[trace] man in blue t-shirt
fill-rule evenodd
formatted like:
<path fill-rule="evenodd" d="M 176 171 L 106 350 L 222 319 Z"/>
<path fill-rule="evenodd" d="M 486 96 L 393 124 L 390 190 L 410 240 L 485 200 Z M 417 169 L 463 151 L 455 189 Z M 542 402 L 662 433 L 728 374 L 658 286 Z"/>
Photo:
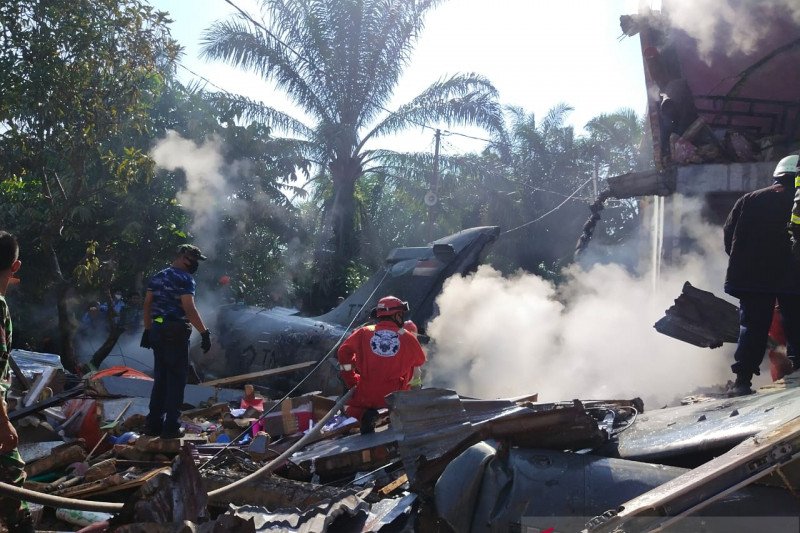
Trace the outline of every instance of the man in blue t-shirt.
<path fill-rule="evenodd" d="M 201 347 L 206 353 L 211 347 L 210 332 L 205 326 L 195 305 L 194 297 L 196 286 L 193 275 L 197 270 L 200 261 L 207 259 L 196 246 L 185 244 L 179 247 L 171 266 L 159 272 L 152 277 L 148 286 L 143 306 L 144 331 L 140 345 L 145 348 L 152 348 L 154 353 L 154 378 L 145 433 L 151 436 L 159 435 L 163 438 L 181 438 L 179 418 L 189 367 L 188 349 L 192 325 L 201 333 Z"/>

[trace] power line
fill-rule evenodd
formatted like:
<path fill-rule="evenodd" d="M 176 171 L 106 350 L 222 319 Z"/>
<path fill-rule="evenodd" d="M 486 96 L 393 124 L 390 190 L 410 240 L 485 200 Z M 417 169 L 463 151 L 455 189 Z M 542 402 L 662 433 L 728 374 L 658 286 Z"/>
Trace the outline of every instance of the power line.
<path fill-rule="evenodd" d="M 549 211 L 537 218 L 521 225 L 511 229 L 504 232 L 500 235 L 506 235 L 510 233 L 525 227 L 539 221 L 543 219 L 554 212 L 559 209 L 564 205 L 582 189 L 592 181 L 592 178 L 590 178 L 581 185 L 569 196 L 563 201 L 558 205 Z"/>
<path fill-rule="evenodd" d="M 479 141 L 498 146 L 504 146 L 510 148 L 514 147 L 513 143 L 476 136 L 449 130 L 445 128 L 432 126 L 401 115 L 387 108 L 381 104 L 367 97 L 367 101 L 390 116 L 396 117 L 404 121 L 422 128 L 433 131 L 440 130 L 443 135 L 451 135 Z M 254 25 L 264 31 L 269 37 L 302 60 L 311 68 L 324 76 L 327 74 L 313 61 L 299 52 L 276 35 L 263 24 L 256 20 L 248 13 L 231 0 L 223 0 Z M 569 153 L 578 151 L 582 148 L 578 146 L 574 146 L 562 153 Z M 208 82 L 213 86 L 219 88 L 219 87 L 203 77 L 195 74 Z M 226 94 L 231 95 L 228 91 L 224 91 Z"/>
<path fill-rule="evenodd" d="M 228 91 L 216 84 L 211 81 L 207 78 L 195 72 L 179 62 L 176 62 L 177 66 L 185 70 L 196 77 L 206 82 L 206 84 L 210 85 L 213 87 L 229 96 L 237 96 L 232 93 Z"/>

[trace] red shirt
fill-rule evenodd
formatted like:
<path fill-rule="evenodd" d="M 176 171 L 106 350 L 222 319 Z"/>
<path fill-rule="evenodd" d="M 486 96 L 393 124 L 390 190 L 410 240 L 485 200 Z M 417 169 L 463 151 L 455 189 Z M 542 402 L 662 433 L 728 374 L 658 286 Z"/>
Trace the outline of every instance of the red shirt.
<path fill-rule="evenodd" d="M 404 330 L 401 334 L 397 325 L 390 321 L 382 321 L 375 325 L 362 327 L 353 332 L 340 346 L 337 355 L 341 365 L 353 365 L 353 373 L 343 372 L 343 376 L 348 385 L 359 384 L 352 403 L 367 404 L 371 407 L 385 407 L 384 396 L 392 392 L 409 389 L 409 381 L 415 367 L 422 366 L 427 359 L 418 341 L 414 335 Z"/>

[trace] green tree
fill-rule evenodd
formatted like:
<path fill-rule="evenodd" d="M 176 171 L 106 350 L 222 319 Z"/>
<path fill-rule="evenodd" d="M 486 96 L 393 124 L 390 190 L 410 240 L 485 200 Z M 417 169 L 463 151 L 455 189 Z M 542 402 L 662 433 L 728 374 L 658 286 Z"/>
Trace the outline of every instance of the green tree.
<path fill-rule="evenodd" d="M 606 178 L 619 175 L 649 167 L 650 155 L 642 153 L 642 148 L 650 148 L 649 143 L 644 142 L 645 123 L 644 118 L 637 115 L 633 109 L 623 108 L 611 113 L 603 113 L 591 119 L 585 127 L 587 133 L 581 140 L 585 150 L 585 157 L 598 173 L 599 190 L 603 190 L 602 183 Z M 616 245 L 630 235 L 637 225 L 638 219 L 638 208 L 636 200 L 608 200 L 595 237 L 597 241 Z"/>
<path fill-rule="evenodd" d="M 360 255 L 356 202 L 356 185 L 370 168 L 381 165 L 381 153 L 367 148 L 367 143 L 379 137 L 426 123 L 475 124 L 494 132 L 502 132 L 503 123 L 494 88 L 488 80 L 475 74 L 456 75 L 433 84 L 414 99 L 389 114 L 385 108 L 409 59 L 414 44 L 422 28 L 425 14 L 442 0 L 262 0 L 266 27 L 243 14 L 234 19 L 215 23 L 205 34 L 203 52 L 206 58 L 221 60 L 259 74 L 282 90 L 302 109 L 313 123 L 307 125 L 271 108 L 253 105 L 250 115 L 308 141 L 308 157 L 320 165 L 320 174 L 331 181 L 330 196 L 326 204 L 325 233 L 321 250 L 329 252 L 326 259 L 319 257 L 323 272 L 319 280 L 334 280 L 318 287 L 317 307 L 326 308 L 344 291 L 348 265 Z"/>
<path fill-rule="evenodd" d="M 163 74 L 180 49 L 168 32 L 166 15 L 137 0 L 24 0 L 0 3 L 0 67 L 4 71 L 0 83 L 0 175 L 4 181 L 2 225 L 26 236 L 27 254 L 40 253 L 50 258 L 41 272 L 41 287 L 55 288 L 62 353 L 66 367 L 76 369 L 67 296 L 71 289 L 93 277 L 105 263 L 96 257 L 97 247 L 85 229 L 95 227 L 95 234 L 110 219 L 106 199 L 123 197 L 131 184 L 152 176 L 153 164 L 141 149 L 127 143 L 132 133 L 141 132 L 149 122 L 149 109 L 163 87 Z"/>
<path fill-rule="evenodd" d="M 235 296 L 253 304 L 288 304 L 293 298 L 293 278 L 302 276 L 307 263 L 304 259 L 306 249 L 310 247 L 301 216 L 292 199 L 306 195 L 295 184 L 300 177 L 308 178 L 310 163 L 303 155 L 304 143 L 296 140 L 273 137 L 269 128 L 259 121 L 243 122 L 243 109 L 253 105 L 248 100 L 230 95 L 183 89 L 173 93 L 172 101 L 163 106 L 166 113 L 161 131 L 176 131 L 181 137 L 200 143 L 213 139 L 222 158 L 226 192 L 213 201 L 214 218 L 218 222 L 217 235 L 204 236 L 204 248 L 213 259 L 198 275 L 214 283 L 225 274 L 237 288 Z M 183 172 L 164 172 L 168 180 L 180 184 L 184 178 Z"/>
<path fill-rule="evenodd" d="M 489 261 L 506 273 L 521 268 L 552 278 L 558 278 L 561 266 L 572 260 L 575 242 L 589 213 L 587 207 L 594 199 L 590 182 L 595 166 L 598 170 L 598 189 L 602 191 L 606 177 L 636 170 L 639 160 L 639 147 L 642 134 L 641 120 L 630 110 L 600 115 L 589 122 L 584 135 L 576 135 L 566 121 L 572 108 L 562 103 L 550 110 L 541 120 L 520 108 L 507 109 L 509 139 L 507 144 L 493 142 L 480 154 L 442 155 L 439 164 L 441 171 L 439 202 L 436 207 L 437 234 L 442 235 L 475 225 L 498 225 L 506 230 L 519 228 L 504 236 L 493 246 Z M 369 199 L 367 209 L 373 225 L 368 238 L 382 246 L 382 254 L 394 246 L 424 244 L 426 231 L 418 223 L 428 215 L 423 200 L 433 166 L 432 154 L 385 156 L 383 166 L 364 180 L 362 196 Z M 615 244 L 624 240 L 637 222 L 636 202 L 609 201 L 597 232 L 598 241 Z"/>

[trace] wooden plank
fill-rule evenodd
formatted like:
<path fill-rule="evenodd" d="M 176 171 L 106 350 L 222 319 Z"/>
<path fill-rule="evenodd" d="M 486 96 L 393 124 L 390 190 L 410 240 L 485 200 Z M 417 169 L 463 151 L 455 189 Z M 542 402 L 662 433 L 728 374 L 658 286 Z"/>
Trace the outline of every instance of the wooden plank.
<path fill-rule="evenodd" d="M 393 492 L 407 482 L 409 477 L 404 473 L 399 477 L 392 482 L 382 488 L 378 490 L 378 494 L 385 497 Z"/>
<path fill-rule="evenodd" d="M 583 533 L 608 533 L 616 531 L 661 531 L 688 514 L 693 513 L 737 490 L 749 485 L 800 456 L 800 416 L 772 429 L 768 429 L 744 441 L 727 452 L 665 483 L 622 504 L 617 511 L 606 513 L 589 521 Z"/>
<path fill-rule="evenodd" d="M 44 389 L 50 382 L 56 373 L 56 369 L 53 367 L 45 367 L 35 380 L 33 384 L 29 389 L 22 402 L 24 407 L 29 407 L 34 404 Z"/>
<path fill-rule="evenodd" d="M 163 472 L 169 473 L 173 469 L 169 466 L 160 468 L 151 471 L 134 480 L 126 481 L 120 484 L 106 487 L 93 492 L 90 496 L 94 497 L 135 488 L 138 488 L 157 475 Z"/>
<path fill-rule="evenodd" d="M 71 498 L 81 498 L 92 494 L 98 491 L 106 489 L 113 486 L 118 486 L 124 482 L 124 478 L 118 474 L 114 474 L 105 478 L 98 480 L 69 487 L 59 490 L 53 492 L 53 495 Z"/>
<path fill-rule="evenodd" d="M 317 363 L 316 361 L 309 361 L 307 362 L 299 363 L 282 367 L 269 369 L 261 371 L 208 381 L 199 384 L 203 386 L 215 386 L 235 384 L 244 382 L 258 378 L 268 377 L 287 373 L 307 368 Z"/>
<path fill-rule="evenodd" d="M 116 376 L 107 376 L 99 380 L 98 395 L 105 396 L 132 398 L 132 397 L 149 398 L 151 394 L 153 384 L 152 380 L 135 379 Z M 184 403 L 195 406 L 203 402 L 217 403 L 231 401 L 238 401 L 242 395 L 242 391 L 224 388 L 187 384 L 184 388 Z"/>

